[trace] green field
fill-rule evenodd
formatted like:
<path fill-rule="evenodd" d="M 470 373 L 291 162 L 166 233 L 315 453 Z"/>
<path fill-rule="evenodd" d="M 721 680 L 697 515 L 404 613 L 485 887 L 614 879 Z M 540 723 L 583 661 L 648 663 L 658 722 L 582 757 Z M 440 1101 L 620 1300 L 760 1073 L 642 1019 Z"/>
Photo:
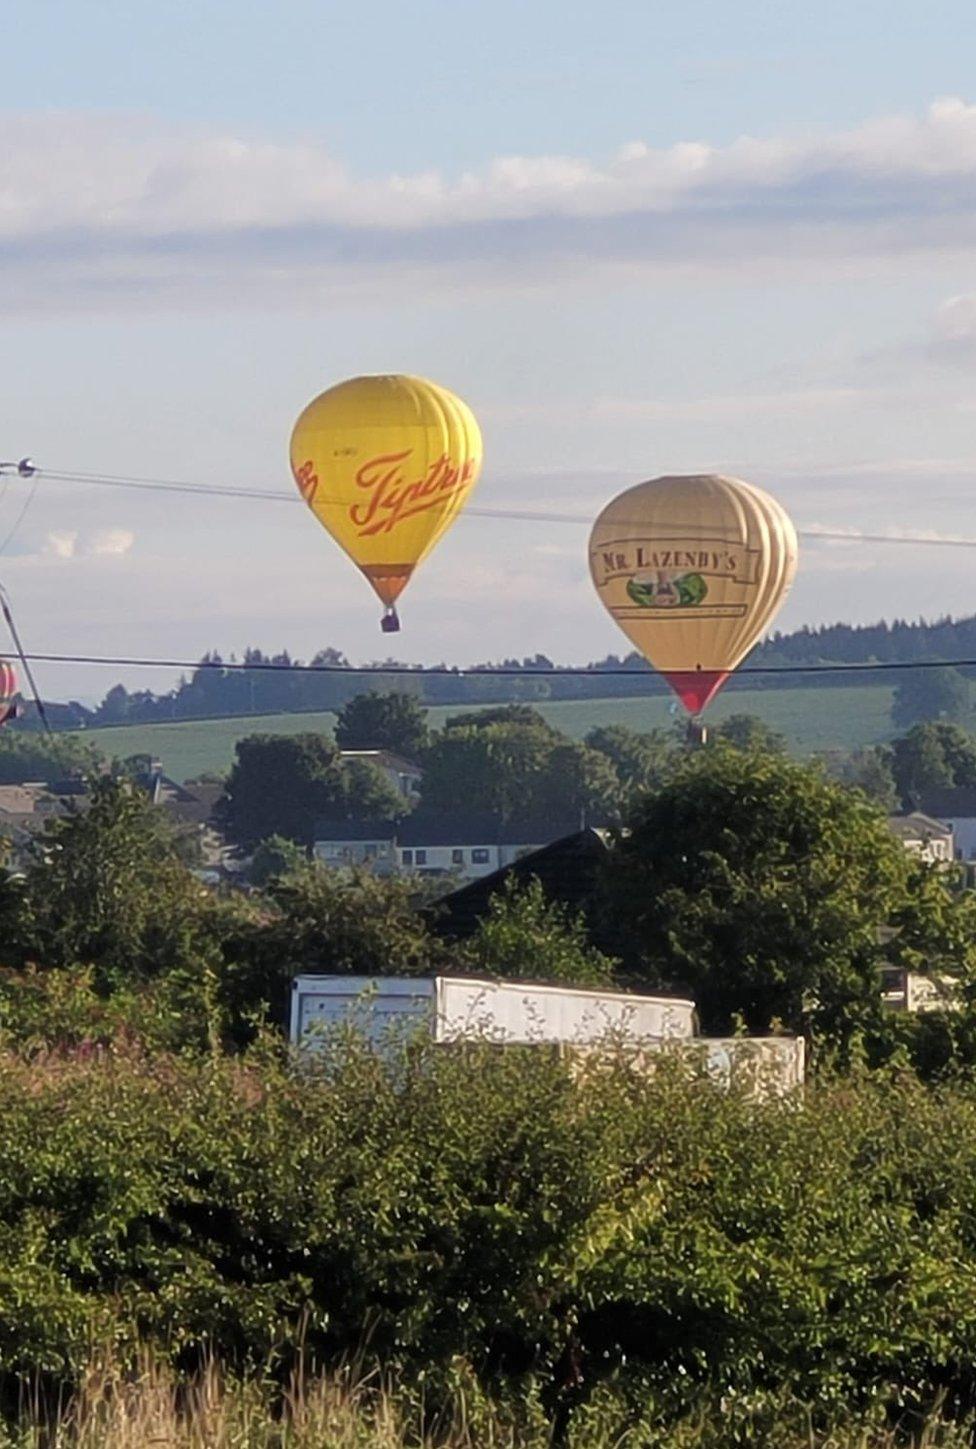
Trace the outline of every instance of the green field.
<path fill-rule="evenodd" d="M 709 709 L 709 719 L 716 722 L 733 713 L 750 712 L 784 734 L 793 753 L 801 755 L 828 749 L 849 749 L 886 738 L 892 733 L 889 716 L 892 693 L 890 687 L 871 685 L 858 688 L 812 690 L 742 691 L 722 698 Z M 225 772 L 233 760 L 235 742 L 241 737 L 258 732 L 288 734 L 316 731 L 331 733 L 335 716 L 330 712 L 111 727 L 86 732 L 107 757 L 149 752 L 162 761 L 166 773 L 180 782 L 206 772 Z M 537 706 L 553 725 L 576 739 L 595 726 L 618 723 L 640 730 L 668 726 L 676 718 L 666 697 L 548 702 Z M 464 711 L 464 705 L 430 708 L 430 724 L 438 727 L 447 716 Z"/>

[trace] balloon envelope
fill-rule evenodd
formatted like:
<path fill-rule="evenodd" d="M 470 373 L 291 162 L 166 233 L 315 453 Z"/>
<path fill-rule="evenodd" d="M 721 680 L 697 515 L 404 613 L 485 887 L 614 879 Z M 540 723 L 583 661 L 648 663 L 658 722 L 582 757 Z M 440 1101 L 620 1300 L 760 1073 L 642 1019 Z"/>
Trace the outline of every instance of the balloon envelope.
<path fill-rule="evenodd" d="M 389 611 L 416 568 L 455 519 L 478 479 L 482 460 L 482 442 L 477 422 L 468 407 L 450 391 L 418 376 L 362 376 L 338 384 L 315 398 L 299 416 L 291 436 L 290 459 L 295 481 L 312 512 L 359 567 Z"/>
<path fill-rule="evenodd" d="M 12 664 L 4 659 L 0 659 L 0 725 L 16 715 L 15 700 L 18 689 L 17 675 Z"/>
<path fill-rule="evenodd" d="M 796 531 L 784 509 L 764 491 L 740 480 L 713 475 L 663 477 L 638 484 L 616 497 L 600 514 L 591 533 L 589 552 L 592 577 L 601 600 L 632 643 L 667 680 L 692 715 L 703 710 L 768 627 L 790 588 L 797 565 Z"/>

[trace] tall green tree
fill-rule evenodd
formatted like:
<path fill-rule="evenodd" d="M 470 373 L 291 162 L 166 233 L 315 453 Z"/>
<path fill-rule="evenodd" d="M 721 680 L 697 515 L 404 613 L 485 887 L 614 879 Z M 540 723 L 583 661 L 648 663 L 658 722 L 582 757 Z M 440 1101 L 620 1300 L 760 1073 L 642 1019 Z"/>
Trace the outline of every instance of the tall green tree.
<path fill-rule="evenodd" d="M 585 737 L 585 746 L 605 756 L 612 763 L 624 792 L 657 790 L 672 773 L 679 755 L 671 736 L 664 731 L 656 729 L 648 732 L 639 732 L 618 724 L 591 729 Z"/>
<path fill-rule="evenodd" d="M 427 712 L 414 694 L 403 692 L 385 692 L 371 691 L 356 695 L 339 710 L 335 730 L 335 741 L 340 749 L 385 749 L 413 759 L 418 758 L 427 741 Z"/>
<path fill-rule="evenodd" d="M 782 754 L 786 749 L 785 737 L 755 715 L 743 712 L 731 715 L 710 728 L 709 735 L 713 743 L 723 743 L 741 750 Z"/>
<path fill-rule="evenodd" d="M 544 816 L 560 822 L 613 814 L 619 807 L 621 782 L 606 755 L 550 731 L 530 726 L 497 724 L 486 728 L 456 727 L 437 735 L 424 757 L 423 800 L 425 807 L 444 813 L 489 813 L 514 822 Z"/>
<path fill-rule="evenodd" d="M 970 682 L 955 668 L 908 670 L 895 689 L 891 710 L 892 721 L 896 728 L 908 728 L 918 723 L 937 720 L 957 722 L 967 717 L 972 707 L 972 688 Z"/>
<path fill-rule="evenodd" d="M 93 780 L 86 808 L 51 822 L 38 839 L 34 860 L 24 874 L 18 911 L 6 923 L 7 956 L 49 967 L 92 964 L 98 981 L 105 985 L 171 970 L 192 961 L 198 944 L 200 886 L 179 859 L 174 832 L 163 813 L 129 782 L 103 777 Z"/>
<path fill-rule="evenodd" d="M 312 843 L 316 819 L 322 816 L 342 819 L 393 818 L 406 812 L 407 803 L 377 768 L 365 762 L 342 762 L 334 745 L 325 737 L 314 733 L 291 736 L 253 735 L 237 742 L 235 759 L 216 813 L 229 838 L 242 847 L 252 848 L 260 841 L 274 835 L 282 835 L 306 847 Z"/>
<path fill-rule="evenodd" d="M 976 786 L 976 738 L 957 724 L 933 721 L 915 726 L 891 745 L 891 766 L 897 790 L 905 808 L 913 808 L 925 792 L 935 788 Z"/>
<path fill-rule="evenodd" d="M 728 751 L 705 751 L 687 761 L 669 786 L 638 804 L 610 855 L 603 886 L 609 933 L 634 972 L 648 985 L 682 985 L 694 994 L 707 1030 L 727 1032 L 740 1015 L 754 1033 L 766 1031 L 776 1022 L 839 1040 L 881 1023 L 880 968 L 887 963 L 967 977 L 973 965 L 974 905 L 954 890 L 951 877 L 906 852 L 888 831 L 884 817 L 860 795 L 825 781 L 818 771 L 777 757 Z"/>

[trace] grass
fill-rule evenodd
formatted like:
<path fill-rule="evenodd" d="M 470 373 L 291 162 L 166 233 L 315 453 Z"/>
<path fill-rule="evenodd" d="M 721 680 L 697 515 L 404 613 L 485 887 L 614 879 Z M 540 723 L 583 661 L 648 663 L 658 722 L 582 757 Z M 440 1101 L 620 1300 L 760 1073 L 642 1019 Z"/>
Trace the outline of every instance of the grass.
<path fill-rule="evenodd" d="M 734 713 L 752 713 L 786 736 L 791 752 L 801 757 L 820 750 L 853 748 L 887 738 L 892 733 L 889 714 L 893 690 L 886 686 L 868 685 L 861 687 L 737 692 L 720 698 L 709 710 L 709 719 L 716 722 Z M 110 727 L 87 732 L 90 738 L 109 757 L 149 752 L 162 761 L 167 774 L 180 782 L 206 772 L 224 772 L 231 766 L 236 740 L 253 733 L 297 734 L 309 731 L 331 734 L 336 716 L 332 712 L 246 716 L 199 721 Z M 677 717 L 665 697 L 546 702 L 536 707 L 555 726 L 573 738 L 581 738 L 595 726 L 619 723 L 638 730 L 672 726 Z M 431 725 L 439 727 L 447 717 L 463 711 L 465 706 L 440 706 L 429 709 Z"/>
<path fill-rule="evenodd" d="M 435 1416 L 418 1393 L 405 1393 L 396 1383 L 350 1372 L 333 1375 L 293 1375 L 282 1393 L 266 1378 L 228 1379 L 213 1364 L 192 1378 L 182 1380 L 147 1356 L 140 1371 L 91 1367 L 73 1398 L 52 1412 L 28 1395 L 18 1421 L 0 1431 L 0 1449 L 144 1449 L 153 1445 L 174 1449 L 552 1449 L 554 1437 L 539 1410 L 503 1411 L 490 1403 L 470 1379 Z M 746 1443 L 765 1444 L 770 1449 L 904 1449 L 964 1449 L 972 1443 L 972 1428 L 941 1423 L 913 1424 L 908 1433 L 857 1425 L 821 1433 L 812 1428 L 801 1405 L 792 1405 L 787 1424 L 739 1420 L 733 1433 L 726 1414 L 711 1411 L 667 1428 L 621 1423 L 620 1413 L 589 1415 L 559 1443 L 570 1449 L 721 1449 Z"/>

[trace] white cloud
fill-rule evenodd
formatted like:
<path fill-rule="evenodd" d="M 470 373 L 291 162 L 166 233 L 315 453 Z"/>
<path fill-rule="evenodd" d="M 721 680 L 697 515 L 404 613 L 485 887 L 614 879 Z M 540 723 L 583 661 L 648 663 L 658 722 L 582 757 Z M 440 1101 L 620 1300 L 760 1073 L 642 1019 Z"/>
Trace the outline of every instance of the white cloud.
<path fill-rule="evenodd" d="M 62 559 L 71 559 L 75 556 L 78 536 L 76 532 L 62 531 L 54 531 L 47 534 L 42 552 L 47 555 Z"/>
<path fill-rule="evenodd" d="M 114 528 L 98 532 L 92 536 L 85 549 L 86 553 L 95 556 L 121 556 L 127 554 L 131 549 L 136 538 L 132 531 L 122 528 Z"/>
<path fill-rule="evenodd" d="M 952 99 L 935 102 L 922 116 L 889 116 L 833 133 L 763 138 L 744 136 L 722 147 L 694 139 L 664 148 L 633 140 L 604 162 L 569 156 L 506 156 L 451 179 L 436 171 L 371 179 L 355 177 L 321 145 L 198 133 L 130 117 L 61 113 L 5 117 L 0 122 L 0 261 L 10 305 L 63 305 L 68 301 L 109 302 L 192 295 L 226 301 L 239 296 L 242 275 L 259 280 L 266 301 L 311 278 L 320 286 L 451 267 L 458 276 L 497 281 L 588 266 L 740 266 L 774 256 L 834 260 L 943 250 L 969 253 L 976 243 L 976 106 Z"/>

